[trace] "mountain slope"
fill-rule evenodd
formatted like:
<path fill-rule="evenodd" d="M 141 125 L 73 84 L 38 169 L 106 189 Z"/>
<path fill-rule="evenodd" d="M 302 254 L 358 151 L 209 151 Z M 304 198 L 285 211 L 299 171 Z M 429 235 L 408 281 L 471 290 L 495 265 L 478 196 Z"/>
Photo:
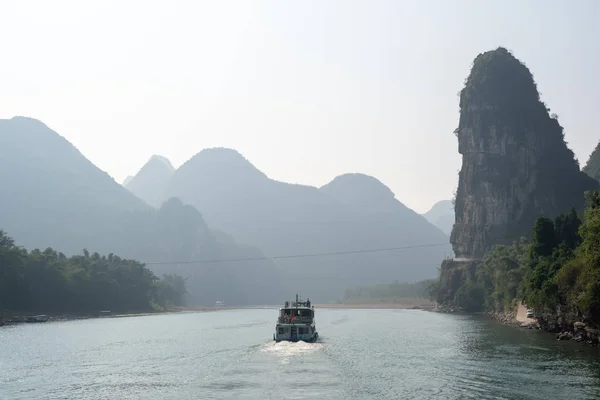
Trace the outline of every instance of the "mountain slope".
<path fill-rule="evenodd" d="M 299 291 L 319 301 L 338 299 L 349 286 L 371 282 L 388 282 L 396 279 L 414 281 L 435 276 L 437 266 L 445 254 L 450 255 L 448 236 L 397 200 L 389 189 L 374 178 L 358 174 L 339 177 L 321 188 L 283 183 L 270 179 L 236 151 L 221 148 L 203 150 L 175 171 L 167 185 L 164 195 L 177 197 L 201 210 L 208 224 L 231 234 L 237 241 L 257 246 L 270 256 L 302 255 L 411 246 L 406 250 L 368 252 L 364 253 L 277 259 L 286 278 L 286 288 L 291 291 Z M 426 244 L 438 246 L 425 248 L 413 247 Z"/>
<path fill-rule="evenodd" d="M 431 223 L 436 226 L 445 233 L 449 235 L 451 232 L 454 222 L 455 217 L 454 214 L 454 207 L 451 200 L 443 200 L 434 204 L 430 210 L 422 215 Z"/>
<path fill-rule="evenodd" d="M 62 251 L 72 253 L 80 251 L 84 247 L 96 243 L 100 252 L 115 252 L 120 249 L 104 247 L 105 239 L 119 235 L 120 226 L 124 220 L 134 221 L 151 211 L 150 207 L 119 185 L 107 174 L 97 168 L 67 141 L 39 121 L 23 117 L 16 117 L 9 120 L 0 120 L 0 182 L 3 189 L 0 193 L 0 219 L 3 229 L 9 232 L 20 243 L 26 247 L 40 247 L 55 246 Z"/>
<path fill-rule="evenodd" d="M 79 253 L 84 248 L 106 254 L 114 253 L 124 257 L 153 262 L 169 262 L 165 264 L 148 264 L 153 270 L 163 272 L 175 271 L 189 278 L 188 289 L 196 303 L 210 304 L 217 300 L 223 300 L 230 304 L 279 302 L 282 294 L 278 272 L 274 264 L 267 260 L 231 263 L 190 263 L 190 261 L 264 257 L 258 249 L 238 246 L 230 236 L 210 230 L 198 211 L 176 199 L 171 199 L 158 210 L 152 208 L 92 164 L 70 143 L 39 121 L 30 118 L 16 117 L 9 120 L 0 120 L 0 227 L 28 249 L 52 247 L 67 254 Z"/>

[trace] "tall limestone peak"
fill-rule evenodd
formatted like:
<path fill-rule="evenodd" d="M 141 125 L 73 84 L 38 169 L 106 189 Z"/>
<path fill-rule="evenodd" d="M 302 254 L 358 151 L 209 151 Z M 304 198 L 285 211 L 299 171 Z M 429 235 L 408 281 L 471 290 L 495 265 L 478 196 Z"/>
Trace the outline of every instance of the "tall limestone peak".
<path fill-rule="evenodd" d="M 600 182 L 600 141 L 590 156 L 586 165 L 583 170 L 587 175 L 596 180 Z"/>
<path fill-rule="evenodd" d="M 165 186 L 175 171 L 170 161 L 165 157 L 158 155 L 153 155 L 132 179 L 124 185 L 128 190 L 147 203 L 157 208 L 160 207 L 164 199 L 164 190 Z"/>
<path fill-rule="evenodd" d="M 198 173 L 205 173 L 217 179 L 246 179 L 251 178 L 266 179 L 266 175 L 260 171 L 241 154 L 237 150 L 226 148 L 209 148 L 201 151 L 181 166 L 179 170 L 184 172 L 188 170 Z"/>
<path fill-rule="evenodd" d="M 321 191 L 346 204 L 357 207 L 363 210 L 391 211 L 401 204 L 396 200 L 395 195 L 388 187 L 376 178 L 371 176 L 359 173 L 348 173 L 336 177 L 330 182 L 320 188 Z"/>
<path fill-rule="evenodd" d="M 171 163 L 166 157 L 159 155 L 153 155 L 148 162 L 148 163 L 161 162 L 165 165 L 167 169 L 173 172 L 175 169 Z"/>
<path fill-rule="evenodd" d="M 596 188 L 598 184 L 581 172 L 572 152 L 565 143 L 563 130 L 555 116 L 549 115 L 549 110 L 540 99 L 534 79 L 528 68 L 503 47 L 479 55 L 475 58 L 471 72 L 460 95 L 460 121 L 456 130 L 462 162 L 456 199 L 455 213 L 456 221 L 450 238 L 456 255 L 461 258 L 479 258 L 495 244 L 507 244 L 521 237 L 528 237 L 535 219 L 541 215 L 552 217 L 573 207 L 582 210 L 585 190 Z"/>

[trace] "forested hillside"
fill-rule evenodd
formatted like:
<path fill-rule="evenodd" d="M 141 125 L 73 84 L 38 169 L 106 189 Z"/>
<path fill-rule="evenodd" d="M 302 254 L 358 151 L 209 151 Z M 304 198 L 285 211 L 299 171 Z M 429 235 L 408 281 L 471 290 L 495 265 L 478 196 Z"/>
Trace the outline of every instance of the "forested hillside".
<path fill-rule="evenodd" d="M 70 313 L 96 314 L 103 310 L 117 312 L 148 311 L 183 305 L 186 292 L 185 282 L 182 277 L 170 274 L 159 278 L 141 263 L 134 260 L 123 259 L 114 254 L 102 255 L 84 250 L 82 255 L 68 256 L 51 248 L 43 250 L 36 249 L 29 251 L 17 245 L 11 237 L 0 230 L 0 270 L 2 274 L 0 281 L 0 312 L 14 313 L 19 312 Z"/>

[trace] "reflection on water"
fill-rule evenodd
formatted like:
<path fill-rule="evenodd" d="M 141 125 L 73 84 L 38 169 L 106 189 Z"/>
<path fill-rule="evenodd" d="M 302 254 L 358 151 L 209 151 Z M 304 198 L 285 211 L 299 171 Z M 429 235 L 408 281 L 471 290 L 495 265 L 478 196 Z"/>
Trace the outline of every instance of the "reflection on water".
<path fill-rule="evenodd" d="M 276 343 L 271 340 L 276 316 L 275 310 L 251 310 L 76 321 L 3 327 L 0 332 L 0 399 L 138 399 L 221 399 L 225 398 L 348 399 L 595 399 L 600 398 L 600 359 L 598 351 L 573 342 L 562 342 L 543 332 L 518 330 L 477 317 L 446 315 L 414 310 L 367 310 L 321 309 L 315 314 L 321 340 L 317 343 Z"/>

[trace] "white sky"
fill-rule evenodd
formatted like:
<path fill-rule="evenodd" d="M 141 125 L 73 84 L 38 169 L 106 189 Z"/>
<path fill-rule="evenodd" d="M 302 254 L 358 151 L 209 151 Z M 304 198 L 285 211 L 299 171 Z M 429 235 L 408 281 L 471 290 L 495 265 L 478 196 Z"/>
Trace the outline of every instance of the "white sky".
<path fill-rule="evenodd" d="M 235 148 L 270 177 L 288 182 L 321 186 L 343 172 L 360 172 L 375 176 L 391 188 L 399 200 L 421 213 L 438 200 L 449 199 L 456 187 L 460 158 L 453 132 L 458 123 L 458 94 L 476 54 L 503 45 L 531 68 L 543 98 L 565 127 L 567 140 L 583 165 L 600 138 L 596 116 L 600 98 L 599 28 L 595 28 L 600 11 L 600 1 L 484 1 L 382 1 L 294 1 L 48 1 L 0 1 L 0 119 L 20 115 L 38 118 L 72 142 L 85 156 L 120 182 L 136 172 L 152 154 L 163 154 L 177 167 L 203 148 L 221 146 Z"/>

